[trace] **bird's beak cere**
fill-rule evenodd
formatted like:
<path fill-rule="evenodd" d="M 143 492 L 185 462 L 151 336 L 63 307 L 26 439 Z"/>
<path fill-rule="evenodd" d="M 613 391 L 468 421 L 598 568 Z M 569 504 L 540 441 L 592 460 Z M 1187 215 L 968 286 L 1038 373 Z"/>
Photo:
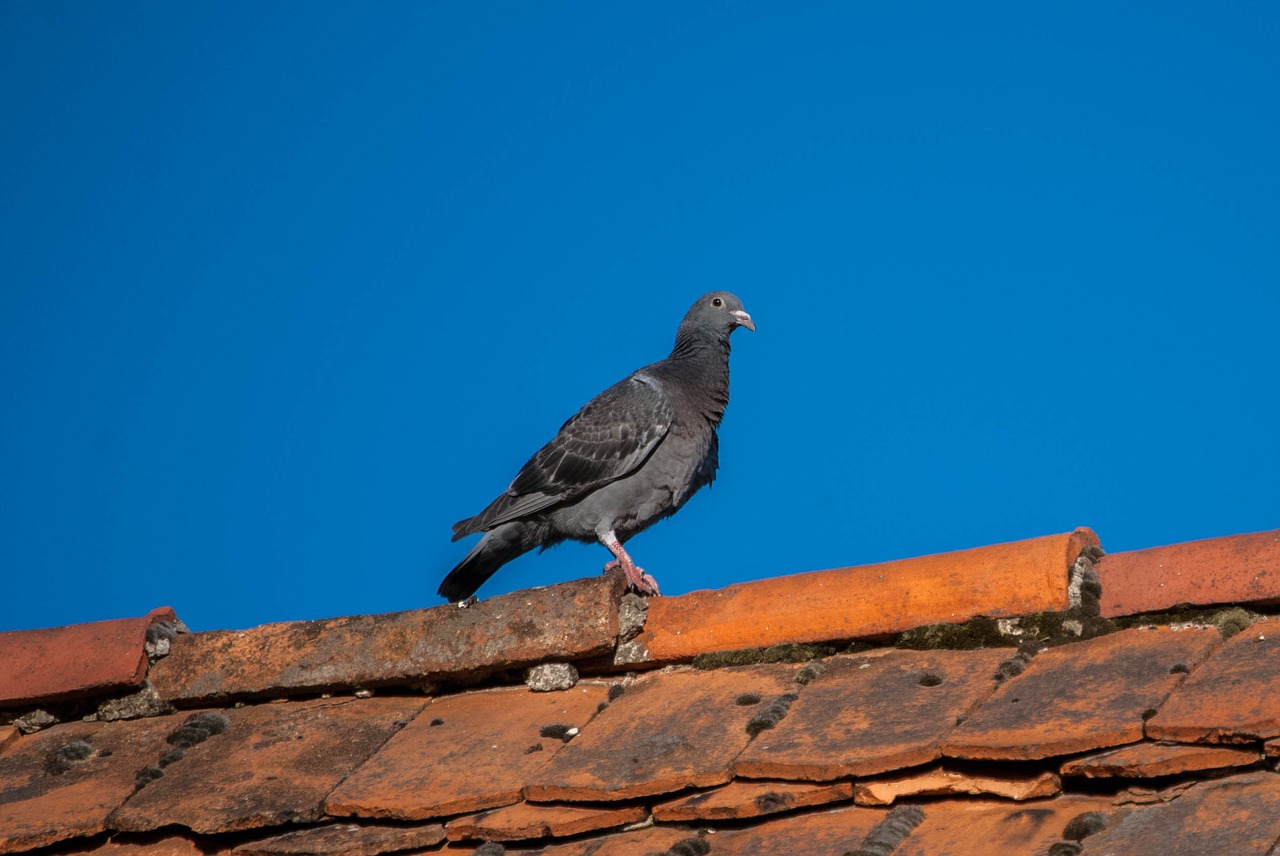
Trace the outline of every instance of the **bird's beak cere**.
<path fill-rule="evenodd" d="M 731 313 L 735 318 L 738 326 L 745 327 L 754 333 L 756 330 L 756 326 L 748 313 L 741 310 L 736 310 Z"/>

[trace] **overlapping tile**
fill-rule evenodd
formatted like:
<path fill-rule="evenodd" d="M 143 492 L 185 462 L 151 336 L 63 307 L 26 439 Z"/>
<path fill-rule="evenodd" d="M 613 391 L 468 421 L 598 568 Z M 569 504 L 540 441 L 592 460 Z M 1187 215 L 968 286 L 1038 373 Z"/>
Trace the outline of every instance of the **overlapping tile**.
<path fill-rule="evenodd" d="M 787 642 L 808 642 L 894 633 L 936 622 L 962 622 L 976 616 L 1007 617 L 1068 608 L 1068 572 L 1083 549 L 1097 545 L 1097 537 L 1088 529 L 1071 533 L 875 565 L 808 573 L 733 585 L 721 589 L 650 600 L 647 624 L 636 641 L 655 661 L 687 660 L 702 653 L 766 646 Z"/>
<path fill-rule="evenodd" d="M 21 704 L 27 706 L 106 694 L 141 685 L 147 673 L 145 646 L 147 630 L 154 622 L 175 620 L 173 609 L 158 608 L 142 618 L 108 620 L 48 629 L 0 632 L 0 708 Z"/>
<path fill-rule="evenodd" d="M 571 690 L 539 694 L 523 688 L 480 691 L 438 699 L 330 795 L 325 806 L 331 815 L 420 820 L 512 804 L 520 799 L 522 789 L 538 769 L 566 750 L 562 739 L 570 729 L 582 729 L 608 697 L 608 686 L 583 682 Z"/>
<path fill-rule="evenodd" d="M 76 837 L 95 835 L 105 830 L 108 817 L 135 791 L 136 771 L 156 761 L 170 747 L 165 738 L 184 718 L 169 716 L 131 722 L 105 723 L 73 723 L 55 726 L 21 739 L 14 747 L 0 755 L 0 853 L 13 852 Z"/>
<path fill-rule="evenodd" d="M 851 800 L 854 793 L 853 783 L 820 784 L 790 782 L 735 781 L 723 786 L 658 804 L 653 807 L 653 815 L 656 821 L 681 822 L 721 820 L 738 820 L 820 805 Z"/>
<path fill-rule="evenodd" d="M 940 757 L 939 743 L 954 728 L 956 721 L 992 692 L 996 667 L 1012 653 L 1010 649 L 978 651 L 915 651 L 884 649 L 866 654 L 834 657 L 827 661 L 825 671 L 806 686 L 786 717 L 775 729 L 761 734 L 734 762 L 735 774 L 743 777 L 829 781 L 848 776 L 864 776 L 925 763 Z"/>
<path fill-rule="evenodd" d="M 344 698 L 258 705 L 225 711 L 225 731 L 188 748 L 182 761 L 163 770 L 163 779 L 142 790 L 111 818 L 114 829 L 144 831 L 176 824 L 204 833 L 217 833 L 294 822 L 314 822 L 322 817 L 324 796 L 423 708 L 427 700 L 410 698 Z"/>
<path fill-rule="evenodd" d="M 869 832 L 887 817 L 887 810 L 849 806 L 833 810 L 809 812 L 766 821 L 744 828 L 718 831 L 710 837 L 711 853 L 715 856 L 758 856 L 762 854 L 784 853 L 796 856 L 828 856 L 854 852 L 859 848 Z"/>
<path fill-rule="evenodd" d="M 1210 659 L 1199 666 L 1147 724 L 1147 734 L 1154 739 L 1181 741 L 1243 742 L 1280 736 L 1280 665 L 1280 619 L 1258 621 L 1226 642 Z"/>
<path fill-rule="evenodd" d="M 405 685 L 498 669 L 519 668 L 547 659 L 566 660 L 579 659 L 612 651 L 618 634 L 618 601 L 625 585 L 620 574 L 608 574 L 564 584 L 498 596 L 464 609 L 449 605 L 424 610 L 267 625 L 241 631 L 215 631 L 181 635 L 173 644 L 172 653 L 152 669 L 151 682 L 164 700 L 187 706 L 233 697 L 253 697 L 335 689 Z"/>
<path fill-rule="evenodd" d="M 230 848 L 222 848 L 206 844 L 202 846 L 185 837 L 159 834 L 161 835 L 139 836 L 130 841 L 112 840 L 67 851 L 58 851 L 63 856 L 228 856 L 232 852 Z"/>
<path fill-rule="evenodd" d="M 904 797 L 955 795 L 986 795 L 1017 801 L 1052 797 L 1061 791 L 1061 782 L 1058 776 L 1048 772 L 1030 773 L 1024 775 L 1010 774 L 1004 776 L 982 775 L 947 769 L 934 769 L 914 775 L 856 783 L 855 800 L 859 805 L 876 806 L 887 806 Z"/>
<path fill-rule="evenodd" d="M 376 856 L 431 847 L 445 840 L 445 833 L 442 825 L 433 823 L 409 826 L 334 824 L 292 831 L 235 847 L 231 856 Z"/>
<path fill-rule="evenodd" d="M 1217 781 L 1199 783 L 1167 801 L 1157 802 L 1118 816 L 1104 829 L 1085 840 L 1084 856 L 1108 856 L 1113 853 L 1128 856 L 1205 856 L 1209 854 L 1230 854 L 1236 856 L 1269 856 L 1280 835 L 1280 777 L 1273 773 L 1254 773 Z"/>
<path fill-rule="evenodd" d="M 20 736 L 19 730 L 13 726 L 0 726 L 0 753 L 3 753 L 7 747 L 16 743 Z"/>
<path fill-rule="evenodd" d="M 569 843 L 555 844 L 541 848 L 506 848 L 505 852 L 511 854 L 535 854 L 539 856 L 643 856 L 673 853 L 675 848 L 695 837 L 695 833 L 688 830 L 657 827 L 650 827 L 634 831 L 610 834 Z M 682 853 L 696 853 L 699 851 L 686 849 Z M 469 852 L 469 848 L 461 852 Z M 457 852 L 450 848 L 450 852 Z"/>
<path fill-rule="evenodd" d="M 1202 745 L 1189 745 L 1146 742 L 1070 760 L 1062 765 L 1061 772 L 1063 776 L 1083 776 L 1093 778 L 1116 777 L 1148 778 L 1252 765 L 1261 760 L 1263 754 L 1256 750 Z"/>
<path fill-rule="evenodd" d="M 797 691 L 794 666 L 770 665 L 705 671 L 687 669 L 653 674 L 640 678 L 616 700 L 579 737 L 529 780 L 526 795 L 531 800 L 614 800 L 673 792 L 688 787 L 708 787 L 729 781 L 733 759 L 751 739 L 748 723 L 785 704 L 779 698 Z"/>
<path fill-rule="evenodd" d="M 1134 629 L 1058 647 L 1038 654 L 1022 674 L 1010 679 L 944 741 L 943 753 L 958 758 L 1023 760 L 1044 758 L 1132 743 L 1142 739 L 1144 719 L 1156 710 L 1189 669 L 1205 657 L 1221 639 L 1214 629 L 1171 630 L 1167 628 Z"/>
<path fill-rule="evenodd" d="M 1081 815 L 1092 812 L 1110 812 L 1111 804 L 1107 798 L 1064 796 L 1055 799 L 1025 803 L 1012 803 L 984 800 L 958 800 L 924 804 L 922 821 L 898 848 L 892 851 L 893 856 L 990 856 L 995 853 L 1042 854 L 1064 837 L 1070 823 Z"/>
<path fill-rule="evenodd" d="M 1101 615 L 1111 617 L 1166 610 L 1185 604 L 1200 605 L 1280 601 L 1280 530 L 1210 539 L 1128 552 L 1108 554 L 1095 567 L 1102 586 Z"/>
<path fill-rule="evenodd" d="M 446 827 L 447 837 L 453 841 L 479 840 L 488 841 L 523 841 L 548 837 L 561 838 L 589 832 L 617 829 L 644 820 L 649 814 L 643 806 L 614 807 L 563 805 L 534 805 L 522 802 L 474 815 L 465 816 L 449 822 Z"/>

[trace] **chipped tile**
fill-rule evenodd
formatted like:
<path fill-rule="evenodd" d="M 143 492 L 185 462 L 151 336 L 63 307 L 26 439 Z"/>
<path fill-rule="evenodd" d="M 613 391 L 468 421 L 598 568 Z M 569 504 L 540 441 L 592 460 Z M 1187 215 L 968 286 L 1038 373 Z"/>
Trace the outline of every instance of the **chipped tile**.
<path fill-rule="evenodd" d="M 1121 745 L 1142 740 L 1144 722 L 1182 678 L 1186 668 L 1195 666 L 1221 639 L 1216 629 L 1135 629 L 1057 647 L 1036 655 L 1022 674 L 1007 681 L 944 741 L 943 754 L 955 758 L 1031 760 Z"/>
<path fill-rule="evenodd" d="M 1095 566 L 1102 588 L 1101 615 L 1111 617 L 1166 610 L 1182 605 L 1202 605 L 1280 601 L 1280 530 L 1202 540 L 1142 550 L 1105 555 Z"/>
<path fill-rule="evenodd" d="M 1062 765 L 1061 772 L 1064 776 L 1147 778 L 1251 765 L 1261 760 L 1262 755 L 1259 751 L 1215 746 L 1170 744 L 1146 742 L 1099 753 L 1067 762 Z"/>
<path fill-rule="evenodd" d="M 321 818 L 323 798 L 334 786 L 377 750 L 425 705 L 425 700 L 398 698 L 349 699 L 345 698 L 258 705 L 225 711 L 226 731 L 188 748 L 182 762 L 165 769 L 163 777 L 137 794 L 111 819 L 114 829 L 144 831 L 176 823 L 202 833 L 218 833 L 293 822 L 312 822 Z"/>
<path fill-rule="evenodd" d="M 170 747 L 164 739 L 185 717 L 171 716 L 130 722 L 105 723 L 73 723 L 55 726 L 23 738 L 0 757 L 0 853 L 14 852 L 67 839 L 98 834 L 106 829 L 107 818 L 134 792 L 136 771 L 155 762 Z"/>
<path fill-rule="evenodd" d="M 793 680 L 794 666 L 770 665 L 705 671 L 688 670 L 654 673 L 641 678 L 599 715 L 584 732 L 529 780 L 525 797 L 537 801 L 617 800 L 672 792 L 689 787 L 708 787 L 729 781 L 732 760 L 751 739 L 747 724 L 782 696 L 800 689 Z"/>
<path fill-rule="evenodd" d="M 876 781 L 858 782 L 855 791 L 855 802 L 860 805 L 873 806 L 887 806 L 904 797 L 951 795 L 955 794 L 996 796 L 1015 801 L 1043 798 L 1057 795 L 1061 790 L 1061 782 L 1058 776 L 1047 772 L 1022 776 L 997 777 L 976 775 L 948 769 L 937 769 L 909 776 Z"/>
<path fill-rule="evenodd" d="M 714 591 L 699 591 L 681 596 L 650 599 L 646 627 L 636 640 L 657 661 L 687 660 L 699 654 L 776 644 L 862 637 L 891 633 L 939 622 L 960 623 L 978 615 L 1006 617 L 1068 608 L 1068 571 L 1084 548 L 1098 544 L 1094 533 L 1083 528 L 1077 532 L 874 565 L 808 573 L 732 585 Z"/>
<path fill-rule="evenodd" d="M 186 707 L 201 701 L 343 688 L 400 685 L 531 665 L 545 659 L 568 660 L 612 652 L 618 631 L 618 602 L 625 583 L 620 575 L 610 574 L 549 587 L 525 590 L 488 599 L 465 609 L 450 605 L 406 612 L 265 625 L 243 631 L 215 631 L 182 635 L 174 642 L 171 654 L 153 667 L 150 681 L 163 699 Z"/>
<path fill-rule="evenodd" d="M 328 797 L 325 810 L 334 815 L 419 820 L 513 804 L 520 799 L 522 787 L 538 769 L 565 750 L 560 734 L 566 728 L 585 727 L 608 694 L 607 686 L 582 682 L 572 690 L 539 694 L 524 688 L 487 690 L 434 700 L 427 709 Z"/>
<path fill-rule="evenodd" d="M 439 823 L 414 826 L 388 826 L 349 824 L 335 824 L 292 831 L 265 839 L 238 845 L 232 852 L 232 856 L 377 856 L 414 849 L 431 847 L 445 840 L 445 831 Z"/>
<path fill-rule="evenodd" d="M 1226 642 L 1213 656 L 1196 668 L 1147 724 L 1146 733 L 1150 738 L 1185 742 L 1243 742 L 1280 736 L 1280 695 L 1274 691 L 1280 683 L 1280 619 L 1259 620 Z"/>
<path fill-rule="evenodd" d="M 1093 856 L 1120 854 L 1124 856 L 1203 856 L 1207 854 L 1222 854 L 1267 856 L 1280 835 L 1280 777 L 1272 773 L 1254 773 L 1211 782 L 1201 782 L 1185 790 L 1175 798 L 1139 808 L 1116 818 L 1103 830 L 1086 839 L 1084 853 Z"/>
<path fill-rule="evenodd" d="M 720 830 L 710 837 L 712 856 L 757 856 L 761 854 L 787 853 L 796 856 L 825 856 L 856 851 L 868 833 L 887 816 L 888 812 L 884 810 L 849 806 L 833 810 L 802 813 L 764 822 L 740 829 Z"/>
<path fill-rule="evenodd" d="M 447 836 L 452 841 L 478 840 L 495 841 L 519 841 L 549 837 L 564 837 L 603 830 L 615 829 L 642 821 L 649 815 L 643 806 L 631 806 L 619 808 L 554 805 L 541 806 L 522 802 L 481 813 L 457 818 L 446 825 Z"/>
<path fill-rule="evenodd" d="M 954 728 L 956 721 L 993 690 L 996 666 L 1010 655 L 1011 649 L 976 651 L 917 651 L 885 649 L 861 655 L 835 657 L 827 661 L 827 669 L 805 687 L 786 718 L 775 729 L 761 734 L 735 761 L 734 774 L 742 777 L 829 781 L 848 776 L 863 776 L 925 763 L 939 758 L 939 742 Z"/>
<path fill-rule="evenodd" d="M 155 609 L 145 617 L 103 621 L 37 630 L 0 632 L 0 706 L 31 705 L 102 695 L 141 685 L 147 674 L 145 647 L 147 629 L 155 622 L 176 620 L 172 608 Z"/>
<path fill-rule="evenodd" d="M 662 822 L 684 822 L 702 820 L 733 820 L 749 818 L 853 799 L 853 783 L 844 782 L 827 785 L 789 782 L 756 782 L 734 781 L 726 785 L 655 805 L 652 810 L 655 820 Z"/>

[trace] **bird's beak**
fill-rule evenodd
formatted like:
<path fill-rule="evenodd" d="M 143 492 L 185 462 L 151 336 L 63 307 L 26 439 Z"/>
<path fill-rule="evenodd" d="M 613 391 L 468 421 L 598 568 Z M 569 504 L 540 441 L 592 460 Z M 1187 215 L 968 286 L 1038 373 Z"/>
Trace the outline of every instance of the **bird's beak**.
<path fill-rule="evenodd" d="M 756 327 L 751 317 L 747 312 L 740 310 L 732 311 L 732 314 L 735 318 L 738 326 L 744 327 L 753 332 L 756 332 Z"/>

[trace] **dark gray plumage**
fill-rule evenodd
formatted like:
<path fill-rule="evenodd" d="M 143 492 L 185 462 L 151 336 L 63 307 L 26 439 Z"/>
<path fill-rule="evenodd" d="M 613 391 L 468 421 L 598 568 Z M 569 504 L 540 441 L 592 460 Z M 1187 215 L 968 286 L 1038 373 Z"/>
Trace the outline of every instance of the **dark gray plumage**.
<path fill-rule="evenodd" d="M 678 510 L 698 489 L 712 481 L 718 466 L 717 430 L 729 398 L 730 335 L 737 327 L 756 328 L 737 297 L 727 292 L 712 292 L 699 298 L 681 321 L 672 351 L 666 359 L 642 368 L 598 395 L 563 425 L 558 434 L 525 464 L 507 490 L 476 516 L 455 523 L 453 541 L 481 531 L 486 534 L 440 584 L 439 594 L 454 602 L 469 598 L 500 566 L 534 548 L 547 548 L 566 540 L 603 543 L 615 557 L 605 568 L 621 567 L 631 585 L 644 594 L 659 594 L 657 582 L 634 563 L 622 546 L 630 537 Z"/>

